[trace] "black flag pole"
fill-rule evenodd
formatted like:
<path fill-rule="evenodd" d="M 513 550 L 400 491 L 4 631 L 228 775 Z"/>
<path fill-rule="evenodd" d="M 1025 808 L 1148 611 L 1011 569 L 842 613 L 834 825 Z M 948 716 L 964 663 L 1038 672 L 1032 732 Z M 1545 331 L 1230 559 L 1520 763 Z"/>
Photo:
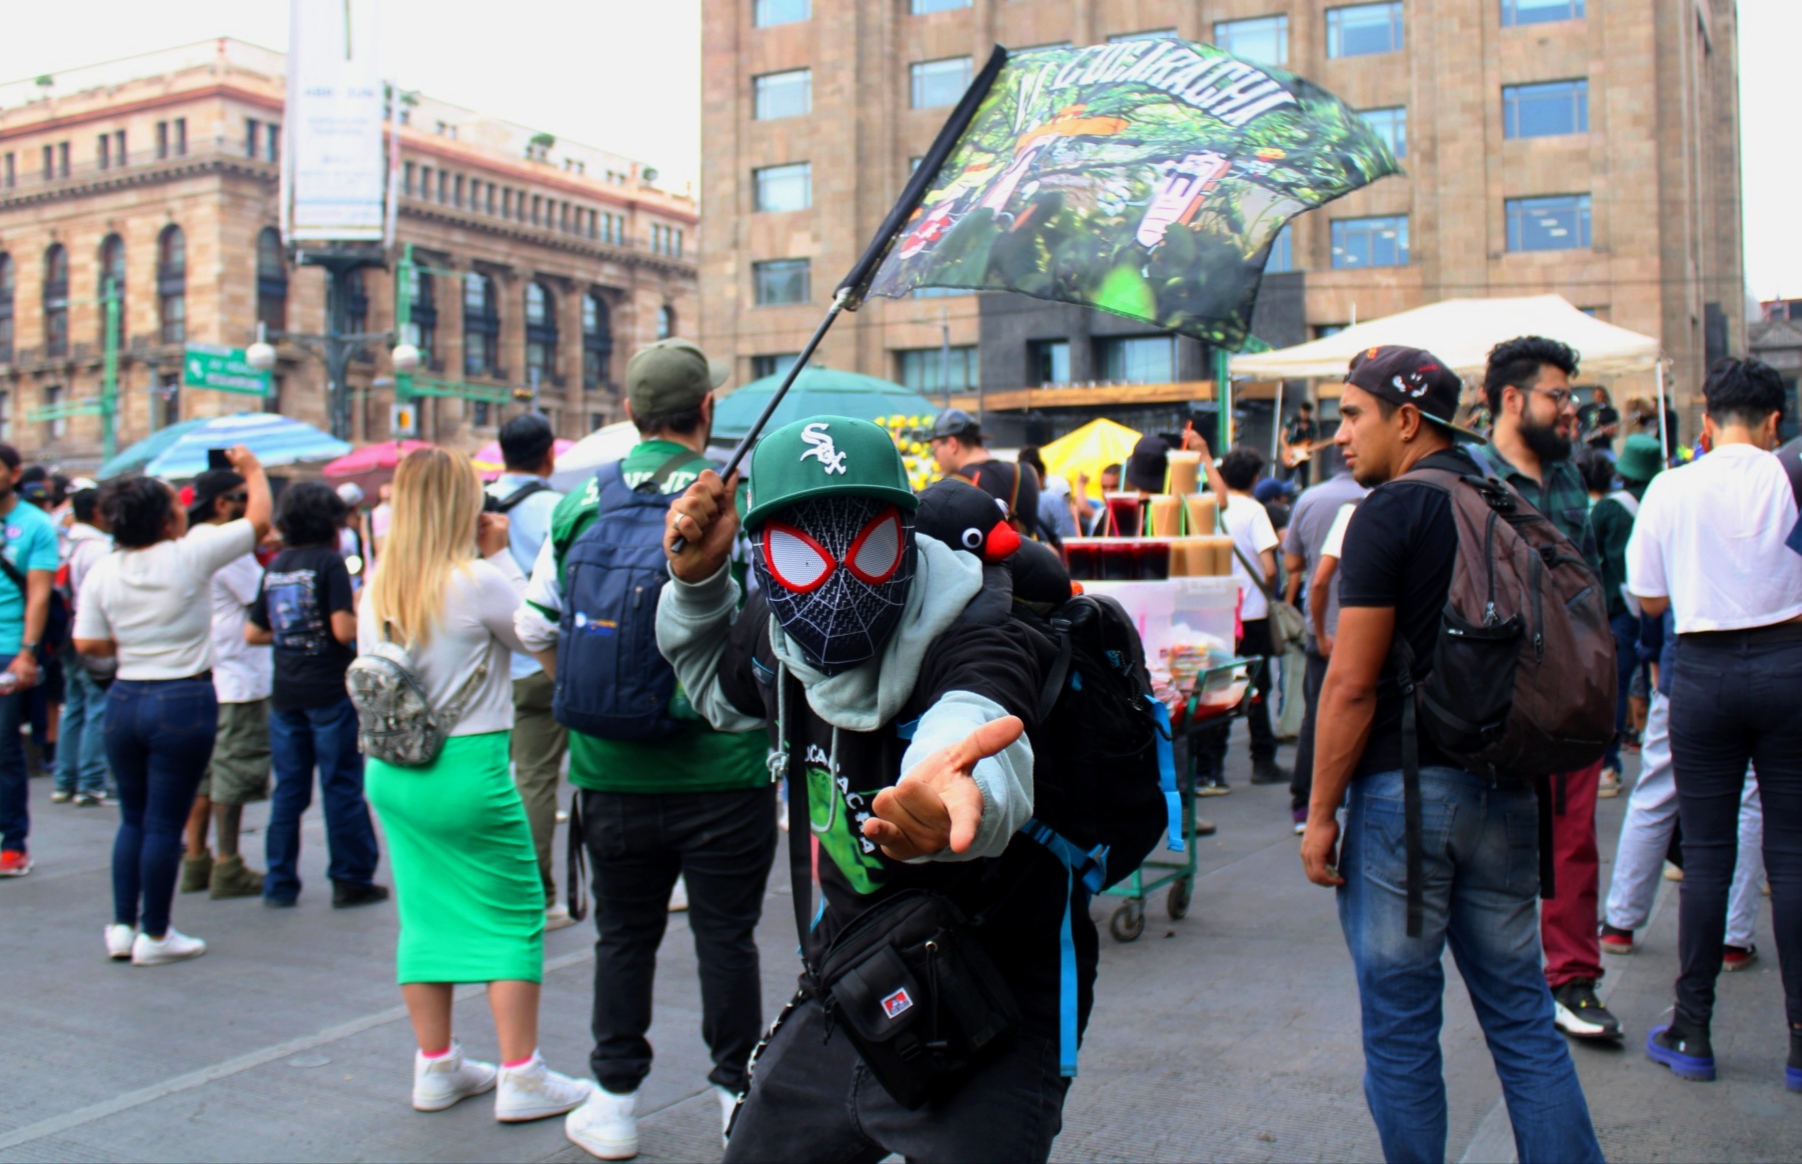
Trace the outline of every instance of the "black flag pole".
<path fill-rule="evenodd" d="M 762 431 L 842 311 L 859 307 L 871 280 L 976 115 L 1008 59 L 1007 51 L 998 45 L 947 120 L 863 254 L 836 290 L 833 303 L 775 392 L 721 472 L 721 479 L 729 479 L 755 444 Z M 678 535 L 670 550 L 679 554 L 686 546 L 686 540 Z"/>

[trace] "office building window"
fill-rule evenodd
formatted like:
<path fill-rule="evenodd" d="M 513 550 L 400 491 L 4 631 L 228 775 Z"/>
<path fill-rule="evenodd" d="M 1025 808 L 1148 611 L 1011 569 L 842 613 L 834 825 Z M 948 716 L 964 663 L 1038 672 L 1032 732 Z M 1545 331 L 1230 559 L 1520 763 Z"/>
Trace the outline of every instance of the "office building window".
<path fill-rule="evenodd" d="M 0 439 L 10 441 L 13 436 L 11 401 L 11 392 L 0 392 Z"/>
<path fill-rule="evenodd" d="M 810 0 L 754 0 L 754 26 L 761 28 L 809 20 L 811 14 Z"/>
<path fill-rule="evenodd" d="M 895 351 L 896 380 L 911 390 L 923 394 L 973 390 L 978 382 L 978 349 L 971 345 Z"/>
<path fill-rule="evenodd" d="M 1405 107 L 1394 107 L 1360 111 L 1360 118 L 1384 140 L 1397 160 L 1407 156 L 1407 112 Z"/>
<path fill-rule="evenodd" d="M 758 212 L 779 212 L 805 210 L 811 207 L 811 163 L 804 162 L 762 168 L 754 171 L 754 210 Z"/>
<path fill-rule="evenodd" d="M 972 7 L 972 0 L 910 0 L 910 12 L 916 15 Z"/>
<path fill-rule="evenodd" d="M 103 242 L 99 252 L 99 294 L 102 301 L 97 310 L 99 342 L 104 348 L 107 312 L 105 301 L 109 293 L 116 296 L 117 341 L 123 348 L 126 331 L 125 291 L 126 287 L 125 244 L 119 234 L 109 234 Z"/>
<path fill-rule="evenodd" d="M 286 303 L 288 291 L 286 259 L 278 230 L 274 227 L 265 227 L 257 235 L 256 246 L 257 321 L 269 330 L 280 331 L 286 328 Z"/>
<path fill-rule="evenodd" d="M 430 369 L 435 367 L 435 345 L 437 320 L 434 281 L 432 276 L 412 266 L 408 290 L 409 306 L 409 322 L 402 330 L 403 339 L 419 350 L 422 368 Z"/>
<path fill-rule="evenodd" d="M 346 280 L 346 299 L 347 333 L 352 334 L 367 333 L 369 303 L 362 270 L 355 270 L 350 272 Z M 362 359 L 367 357 L 360 348 L 354 351 L 353 358 Z"/>
<path fill-rule="evenodd" d="M 464 277 L 464 369 L 467 376 L 499 377 L 498 340 L 500 329 L 495 285 L 492 278 L 484 274 L 473 272 Z"/>
<path fill-rule="evenodd" d="M 756 306 L 799 304 L 811 301 L 810 260 L 803 258 L 774 260 L 753 263 L 754 299 Z"/>
<path fill-rule="evenodd" d="M 1566 195 L 1506 200 L 1507 248 L 1510 252 L 1579 249 L 1591 247 L 1591 199 L 1589 195 Z"/>
<path fill-rule="evenodd" d="M 1405 215 L 1334 220 L 1331 225 L 1332 265 L 1335 269 L 1404 266 L 1409 263 L 1408 219 Z"/>
<path fill-rule="evenodd" d="M 1506 138 L 1527 138 L 1585 133 L 1589 130 L 1588 101 L 1588 84 L 1585 79 L 1503 87 L 1504 133 Z"/>
<path fill-rule="evenodd" d="M 247 117 L 246 122 L 245 149 L 247 157 L 254 159 L 258 157 L 261 144 L 261 122 L 257 119 Z"/>
<path fill-rule="evenodd" d="M 918 109 L 955 105 L 969 87 L 972 79 L 972 59 L 966 56 L 911 64 L 911 107 Z"/>
<path fill-rule="evenodd" d="M 1399 51 L 1404 47 L 1403 4 L 1398 0 L 1384 3 L 1368 4 L 1331 9 L 1327 13 L 1328 57 L 1335 58 L 1368 55 Z"/>
<path fill-rule="evenodd" d="M 676 315 L 673 307 L 666 304 L 660 307 L 657 314 L 656 329 L 656 336 L 658 340 L 668 339 L 674 337 L 676 333 Z"/>
<path fill-rule="evenodd" d="M 463 208 L 465 204 L 465 177 L 460 174 L 454 176 L 453 195 L 452 204 L 458 208 Z"/>
<path fill-rule="evenodd" d="M 1107 39 L 1108 43 L 1117 43 L 1171 37 L 1176 35 L 1176 29 L 1167 28 L 1108 35 Z"/>
<path fill-rule="evenodd" d="M 609 382 L 609 363 L 612 346 L 609 308 L 599 289 L 593 289 L 584 296 L 582 306 L 583 387 L 590 390 L 600 388 Z"/>
<path fill-rule="evenodd" d="M 155 155 L 158 160 L 163 160 L 170 156 L 170 146 L 169 123 L 165 121 L 158 121 L 155 126 Z"/>
<path fill-rule="evenodd" d="M 1095 341 L 1098 366 L 1104 379 L 1114 383 L 1167 383 L 1175 381 L 1175 344 L 1173 335 L 1099 338 Z"/>
<path fill-rule="evenodd" d="M 7 152 L 0 160 L 0 188 L 10 189 L 15 188 L 17 178 L 15 153 Z"/>
<path fill-rule="evenodd" d="M 1504 26 L 1524 25 L 1578 19 L 1585 17 L 1585 0 L 1501 0 L 1501 21 Z"/>
<path fill-rule="evenodd" d="M 528 384 L 535 377 L 539 384 L 552 384 L 555 371 L 558 334 L 554 297 L 551 291 L 541 283 L 535 281 L 527 285 L 525 296 L 526 324 L 526 361 Z"/>
<path fill-rule="evenodd" d="M 266 160 L 273 163 L 280 162 L 280 135 L 281 125 L 269 122 L 265 127 L 266 149 Z"/>
<path fill-rule="evenodd" d="M 1028 346 L 1028 354 L 1031 383 L 1038 385 L 1059 385 L 1071 383 L 1070 361 L 1070 346 L 1068 340 L 1032 340 Z"/>
<path fill-rule="evenodd" d="M 751 359 L 753 380 L 774 376 L 785 375 L 794 365 L 800 353 L 754 355 Z"/>
<path fill-rule="evenodd" d="M 476 427 L 488 427 L 491 423 L 492 406 L 489 401 L 482 400 L 478 401 L 467 401 L 469 408 L 468 414 L 472 425 Z"/>
<path fill-rule="evenodd" d="M 55 440 L 65 438 L 68 432 L 68 422 L 65 417 L 54 416 L 44 424 L 44 436 L 46 440 Z M 61 385 L 46 385 L 42 391 L 43 403 L 46 410 L 53 410 L 64 401 L 64 391 Z"/>
<path fill-rule="evenodd" d="M 70 143 L 65 141 L 57 144 L 58 170 L 58 176 L 65 179 L 71 176 Z"/>
<path fill-rule="evenodd" d="M 14 266 L 10 255 L 0 251 L 0 364 L 10 364 L 14 358 L 14 313 L 15 289 Z"/>
<path fill-rule="evenodd" d="M 403 166 L 402 193 L 406 196 L 410 197 L 414 195 L 417 164 L 411 161 L 406 161 Z"/>
<path fill-rule="evenodd" d="M 1215 45 L 1247 61 L 1279 67 L 1287 66 L 1288 30 L 1288 17 L 1283 15 L 1241 20 L 1216 22 L 1213 31 Z"/>
<path fill-rule="evenodd" d="M 45 252 L 42 294 L 45 352 L 47 358 L 67 357 L 69 348 L 69 267 L 67 250 L 61 243 L 54 243 Z"/>
<path fill-rule="evenodd" d="M 185 236 L 180 227 L 171 225 L 164 229 L 159 238 L 158 287 L 160 333 L 161 342 L 167 344 L 184 343 L 186 338 L 185 321 L 186 314 L 185 279 L 186 268 Z"/>
<path fill-rule="evenodd" d="M 112 165 L 111 134 L 103 133 L 98 136 L 96 156 L 99 169 L 104 170 L 110 169 Z"/>
<path fill-rule="evenodd" d="M 1292 236 L 1292 223 L 1284 225 L 1272 242 L 1264 269 L 1266 274 L 1273 274 L 1295 271 Z"/>
<path fill-rule="evenodd" d="M 174 119 L 171 124 L 173 132 L 172 151 L 173 156 L 187 156 L 187 122 L 185 117 Z"/>
<path fill-rule="evenodd" d="M 758 120 L 770 120 L 806 115 L 811 112 L 811 69 L 797 69 L 753 77 L 753 117 Z"/>
<path fill-rule="evenodd" d="M 160 420 L 155 422 L 155 427 L 165 427 L 181 422 L 181 403 L 180 374 L 176 372 L 158 373 L 156 387 L 156 411 L 160 412 Z"/>

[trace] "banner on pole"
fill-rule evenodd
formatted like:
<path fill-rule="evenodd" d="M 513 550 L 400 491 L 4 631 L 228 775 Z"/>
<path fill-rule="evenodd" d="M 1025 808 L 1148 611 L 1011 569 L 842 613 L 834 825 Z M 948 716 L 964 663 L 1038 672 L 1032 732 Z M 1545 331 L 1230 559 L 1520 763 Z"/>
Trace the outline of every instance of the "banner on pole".
<path fill-rule="evenodd" d="M 921 193 L 910 181 L 897 230 L 879 237 L 851 290 L 850 307 L 873 295 L 902 297 L 923 286 L 1007 291 L 1092 306 L 1235 349 L 1245 342 L 1263 268 L 1279 231 L 1292 217 L 1401 170 L 1382 138 L 1339 99 L 1294 74 L 1241 60 L 1217 48 L 1172 37 L 1081 47 L 1058 47 L 998 55 L 974 113 L 964 113 L 964 125 Z"/>
<path fill-rule="evenodd" d="M 382 241 L 385 234 L 385 155 L 383 143 L 383 89 L 377 56 L 377 0 L 292 0 L 287 117 L 288 242 Z"/>

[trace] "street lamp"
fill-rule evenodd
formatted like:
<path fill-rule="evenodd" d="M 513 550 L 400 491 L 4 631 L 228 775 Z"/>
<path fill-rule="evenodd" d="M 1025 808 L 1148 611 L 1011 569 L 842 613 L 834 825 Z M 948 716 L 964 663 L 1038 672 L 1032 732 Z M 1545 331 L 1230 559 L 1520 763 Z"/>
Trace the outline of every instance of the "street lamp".
<path fill-rule="evenodd" d="M 391 354 L 392 367 L 397 373 L 412 373 L 419 368 L 421 361 L 421 353 L 415 344 L 403 342 L 394 347 Z"/>

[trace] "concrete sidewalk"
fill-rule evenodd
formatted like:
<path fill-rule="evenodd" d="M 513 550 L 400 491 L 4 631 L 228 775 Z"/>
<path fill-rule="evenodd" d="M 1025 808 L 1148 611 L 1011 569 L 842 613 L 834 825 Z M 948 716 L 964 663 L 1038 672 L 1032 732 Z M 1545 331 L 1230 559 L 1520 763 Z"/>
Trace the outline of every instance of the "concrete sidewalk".
<path fill-rule="evenodd" d="M 318 812 L 307 819 L 301 906 L 274 912 L 256 902 L 177 898 L 175 924 L 211 943 L 208 955 L 192 963 L 145 971 L 105 960 L 99 934 L 111 911 L 108 866 L 116 813 L 49 804 L 49 781 L 33 781 L 35 874 L 0 886 L 0 1019 L 12 1052 L 0 1115 L 0 1160 L 588 1160 L 562 1138 L 560 1121 L 501 1127 L 481 1098 L 430 1116 L 408 1107 L 412 1039 L 393 979 L 394 909 L 331 910 Z M 1145 935 L 1126 945 L 1104 935 L 1112 898 L 1093 906 L 1104 932 L 1097 1006 L 1055 1160 L 1373 1160 L 1380 1154 L 1362 1094 L 1356 994 L 1330 894 L 1304 882 L 1289 827 L 1286 789 L 1247 786 L 1243 742 L 1235 743 L 1232 795 L 1200 802 L 1221 832 L 1199 842 L 1200 878 L 1188 918 L 1170 922 L 1160 894 L 1148 903 Z M 1668 1006 L 1675 967 L 1676 889 L 1668 885 L 1639 955 L 1609 961 L 1606 997 L 1629 1031 L 1622 1048 L 1576 1047 L 1576 1059 L 1605 1150 L 1618 1160 L 1802 1159 L 1802 1097 L 1784 1092 L 1781 994 L 1774 955 L 1723 980 L 1715 1035 L 1721 1082 L 1686 1085 L 1644 1059 L 1643 1036 Z M 716 1105 L 707 1089 L 693 952 L 683 915 L 674 915 L 660 961 L 653 1040 L 660 1059 L 641 1096 L 643 1160 L 716 1160 L 720 1153 Z M 1455 970 L 1448 970 L 1445 1051 L 1453 1160 L 1512 1160 L 1512 1141 L 1494 1072 Z M 548 936 L 541 1040 L 548 1062 L 569 1073 L 586 1071 L 592 934 L 581 925 Z M 784 861 L 777 860 L 761 933 L 767 1015 L 774 1014 L 793 986 L 794 944 Z M 494 1035 L 479 989 L 459 994 L 460 1038 L 474 1055 L 493 1057 Z M 1601 802 L 1604 888 L 1626 798 Z M 261 867 L 261 832 L 246 836 L 252 865 Z"/>

